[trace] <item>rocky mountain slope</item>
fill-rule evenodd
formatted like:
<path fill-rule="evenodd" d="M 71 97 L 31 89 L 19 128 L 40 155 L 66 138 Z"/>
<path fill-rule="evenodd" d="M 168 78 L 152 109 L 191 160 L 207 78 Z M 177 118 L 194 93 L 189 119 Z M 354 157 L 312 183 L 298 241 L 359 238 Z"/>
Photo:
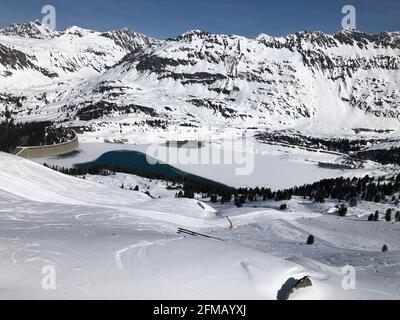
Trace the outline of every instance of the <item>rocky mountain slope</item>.
<path fill-rule="evenodd" d="M 20 120 L 46 119 L 68 126 L 81 127 L 88 136 L 120 140 L 131 140 L 136 136 L 149 141 L 172 136 L 192 137 L 207 133 L 239 134 L 248 129 L 270 129 L 289 128 L 339 134 L 355 128 L 398 129 L 400 112 L 400 33 L 383 33 L 371 35 L 356 31 L 343 31 L 330 35 L 319 32 L 302 32 L 275 39 L 261 33 L 255 40 L 237 36 L 220 35 L 194 30 L 164 41 L 159 41 L 126 29 L 104 33 L 72 27 L 62 31 L 49 30 L 37 22 L 13 25 L 0 31 L 0 116 L 8 108 Z"/>

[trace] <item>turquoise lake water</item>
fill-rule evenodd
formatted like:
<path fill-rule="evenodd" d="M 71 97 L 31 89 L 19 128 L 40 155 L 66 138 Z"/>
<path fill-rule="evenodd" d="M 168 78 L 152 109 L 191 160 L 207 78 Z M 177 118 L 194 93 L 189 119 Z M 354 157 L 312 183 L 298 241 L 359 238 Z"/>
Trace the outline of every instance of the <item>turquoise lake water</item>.
<path fill-rule="evenodd" d="M 167 164 L 158 162 L 155 159 L 156 164 L 149 163 L 147 156 L 143 153 L 135 151 L 127 150 L 123 150 L 119 151 L 112 151 L 105 153 L 95 160 L 90 162 L 75 164 L 75 167 L 85 169 L 98 166 L 102 166 L 106 165 L 112 167 L 120 167 L 129 168 L 140 171 L 150 173 L 160 174 L 172 177 L 188 175 L 187 173 L 177 169 Z"/>

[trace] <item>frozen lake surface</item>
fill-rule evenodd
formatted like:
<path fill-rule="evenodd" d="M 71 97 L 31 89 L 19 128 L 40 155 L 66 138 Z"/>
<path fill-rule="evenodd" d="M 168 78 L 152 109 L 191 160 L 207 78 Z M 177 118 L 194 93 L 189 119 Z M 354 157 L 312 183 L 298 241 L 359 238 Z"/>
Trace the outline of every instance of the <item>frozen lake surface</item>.
<path fill-rule="evenodd" d="M 380 166 L 370 162 L 365 163 L 364 168 L 354 169 L 334 169 L 322 168 L 318 166 L 318 162 L 329 163 L 341 163 L 344 156 L 319 152 L 313 152 L 295 148 L 290 148 L 259 143 L 255 141 L 248 143 L 218 142 L 206 143 L 204 147 L 199 149 L 192 148 L 190 149 L 167 147 L 160 145 L 138 145 L 94 143 L 82 143 L 80 152 L 65 156 L 35 159 L 35 162 L 59 165 L 65 167 L 71 167 L 77 164 L 94 161 L 107 152 L 119 150 L 125 150 L 138 151 L 149 154 L 157 159 L 165 162 L 180 170 L 235 187 L 268 187 L 275 190 L 314 182 L 318 180 L 343 176 L 363 176 L 369 173 L 383 174 L 385 170 Z"/>

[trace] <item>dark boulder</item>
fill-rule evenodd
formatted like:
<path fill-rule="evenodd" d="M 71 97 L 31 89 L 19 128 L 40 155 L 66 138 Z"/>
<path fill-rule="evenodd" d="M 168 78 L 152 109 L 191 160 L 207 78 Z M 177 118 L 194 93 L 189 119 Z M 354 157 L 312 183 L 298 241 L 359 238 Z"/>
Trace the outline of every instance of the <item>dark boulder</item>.
<path fill-rule="evenodd" d="M 309 287 L 313 286 L 311 278 L 307 276 L 306 276 L 300 279 L 290 278 L 284 283 L 282 287 L 278 292 L 277 296 L 277 300 L 287 300 L 294 291 L 303 288 Z"/>

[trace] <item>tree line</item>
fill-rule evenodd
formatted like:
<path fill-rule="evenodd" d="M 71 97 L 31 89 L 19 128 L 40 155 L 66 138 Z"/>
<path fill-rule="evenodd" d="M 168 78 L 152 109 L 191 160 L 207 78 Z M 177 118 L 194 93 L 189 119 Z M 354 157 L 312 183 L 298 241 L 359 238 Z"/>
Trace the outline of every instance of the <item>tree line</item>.
<path fill-rule="evenodd" d="M 357 206 L 357 199 L 373 202 L 380 202 L 388 199 L 398 203 L 399 199 L 394 196 L 394 194 L 400 192 L 400 174 L 387 179 L 383 176 L 378 178 L 367 175 L 360 178 L 337 178 L 325 179 L 312 183 L 281 190 L 273 191 L 269 188 L 264 187 L 246 188 L 240 188 L 236 189 L 213 181 L 190 174 L 171 176 L 160 173 L 148 172 L 128 167 L 113 167 L 109 165 L 101 165 L 88 168 L 67 168 L 43 164 L 52 169 L 69 175 L 80 176 L 88 174 L 93 175 L 107 175 L 116 172 L 131 174 L 154 180 L 162 180 L 170 182 L 174 185 L 183 185 L 182 189 L 177 193 L 177 197 L 194 198 L 196 194 L 201 194 L 203 198 L 210 198 L 211 202 L 215 203 L 219 202 L 223 204 L 233 201 L 236 206 L 240 207 L 247 202 L 251 202 L 271 200 L 280 201 L 290 200 L 294 196 L 299 196 L 311 201 L 323 203 L 328 199 L 335 199 L 341 202 L 349 202 L 350 206 Z"/>
<path fill-rule="evenodd" d="M 179 194 L 180 197 L 190 198 L 194 198 L 196 194 L 202 194 L 209 197 L 215 196 L 222 197 L 229 199 L 235 191 L 235 189 L 220 183 L 191 174 L 187 174 L 175 175 L 173 176 L 156 172 L 150 172 L 130 167 L 113 166 L 105 164 L 93 166 L 88 168 L 67 168 L 54 165 L 49 165 L 45 163 L 44 166 L 62 173 L 75 176 L 94 175 L 109 175 L 118 172 L 135 175 L 153 180 L 162 180 L 170 182 L 174 185 L 183 184 L 182 193 Z"/>
<path fill-rule="evenodd" d="M 51 122 L 47 121 L 41 122 L 28 122 L 24 123 L 20 122 L 15 122 L 13 118 L 6 111 L 6 120 L 0 123 L 0 151 L 5 152 L 13 152 L 17 146 L 34 146 L 51 145 L 68 141 L 73 137 L 73 133 L 64 128 L 57 128 L 53 126 Z"/>
<path fill-rule="evenodd" d="M 346 153 L 358 151 L 363 147 L 374 141 L 373 139 L 353 139 L 351 140 L 343 138 L 337 138 L 333 139 L 316 137 L 304 136 L 297 134 L 290 135 L 279 133 L 271 133 L 265 132 L 257 135 L 256 138 L 261 141 L 268 141 L 282 143 L 292 145 L 300 146 L 306 148 L 314 148 L 337 152 Z"/>
<path fill-rule="evenodd" d="M 324 179 L 313 183 L 273 192 L 267 188 L 239 188 L 238 191 L 241 200 L 253 201 L 270 199 L 274 199 L 277 201 L 289 200 L 294 196 L 299 196 L 312 201 L 323 203 L 327 199 L 335 199 L 339 201 L 349 201 L 351 206 L 355 206 L 358 198 L 366 201 L 375 202 L 379 202 L 383 201 L 389 197 L 391 201 L 400 201 L 393 195 L 400 191 L 400 174 L 387 180 L 384 176 L 376 178 L 367 175 L 361 178 L 344 178 L 342 177 L 338 178 Z"/>

